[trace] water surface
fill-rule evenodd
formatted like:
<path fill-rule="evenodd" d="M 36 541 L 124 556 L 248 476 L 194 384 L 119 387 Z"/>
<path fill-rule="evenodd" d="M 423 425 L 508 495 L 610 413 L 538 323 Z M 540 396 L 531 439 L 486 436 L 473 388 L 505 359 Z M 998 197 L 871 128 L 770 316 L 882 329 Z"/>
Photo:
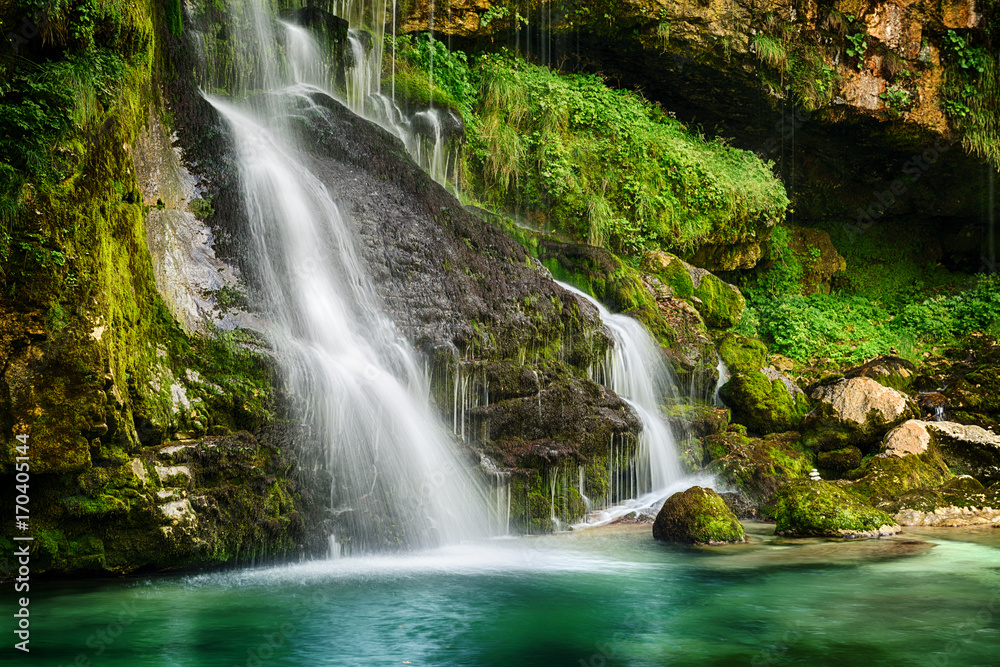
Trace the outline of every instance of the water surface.
<path fill-rule="evenodd" d="M 715 549 L 668 546 L 651 540 L 649 526 L 608 527 L 552 536 L 498 540 L 409 555 L 353 558 L 280 567 L 87 583 L 50 583 L 32 594 L 32 651 L 27 660 L 5 648 L 4 664 L 215 667 L 327 665 L 348 666 L 403 665 L 535 666 L 808 664 L 813 665 L 1000 665 L 1000 529 L 926 530 L 892 539 L 848 542 L 774 539 L 772 526 L 748 523 L 752 544 Z"/>

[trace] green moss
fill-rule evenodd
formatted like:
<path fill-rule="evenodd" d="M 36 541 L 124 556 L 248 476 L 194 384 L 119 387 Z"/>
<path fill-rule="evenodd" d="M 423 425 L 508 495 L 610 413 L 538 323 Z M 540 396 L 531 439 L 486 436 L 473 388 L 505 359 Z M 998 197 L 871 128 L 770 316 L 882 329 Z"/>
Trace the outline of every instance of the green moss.
<path fill-rule="evenodd" d="M 795 537 L 854 537 L 876 532 L 883 526 L 891 526 L 895 523 L 887 514 L 865 504 L 851 492 L 824 481 L 806 481 L 802 482 L 791 482 L 782 487 L 774 497 L 773 508 L 777 534 Z"/>
<path fill-rule="evenodd" d="M 696 486 L 668 497 L 659 512 L 653 526 L 653 535 L 657 540 L 675 542 L 703 544 L 719 544 L 745 541 L 745 532 L 738 520 L 719 495 L 713 490 Z"/>
<path fill-rule="evenodd" d="M 707 469 L 717 475 L 720 480 L 737 488 L 759 507 L 765 504 L 785 480 L 806 478 L 813 464 L 812 454 L 802 449 L 798 441 L 798 434 L 794 432 L 770 435 L 765 438 L 749 438 L 732 428 L 728 433 L 703 438 L 705 453 L 710 462 Z"/>
<path fill-rule="evenodd" d="M 747 373 L 759 370 L 767 365 L 768 352 L 766 346 L 759 340 L 732 333 L 728 333 L 722 340 L 718 349 L 719 355 L 732 373 Z"/>
<path fill-rule="evenodd" d="M 720 395 L 732 412 L 734 421 L 744 424 L 752 432 L 760 434 L 788 431 L 796 427 L 809 409 L 809 401 L 801 391 L 792 394 L 781 379 L 771 380 L 759 371 L 735 374 L 720 390 Z"/>
<path fill-rule="evenodd" d="M 394 82 L 398 103 L 408 109 L 424 109 L 432 107 L 450 109 L 460 117 L 462 113 L 459 103 L 443 89 L 433 84 L 432 80 L 425 74 L 410 68 L 397 68 Z M 389 78 L 382 82 L 383 90 L 389 90 L 394 84 Z"/>
<path fill-rule="evenodd" d="M 918 455 L 908 455 L 903 457 L 891 456 L 886 457 L 876 456 L 868 458 L 857 472 L 850 477 L 855 479 L 851 487 L 858 495 L 875 504 L 889 500 L 915 489 L 936 487 L 952 476 L 944 462 L 936 452 L 929 451 Z"/>
<path fill-rule="evenodd" d="M 699 285 L 695 288 L 693 296 L 698 300 L 694 303 L 710 328 L 724 329 L 734 327 L 739 323 L 746 302 L 741 293 L 734 287 L 725 283 L 714 275 L 708 274 L 701 278 Z"/>
<path fill-rule="evenodd" d="M 673 290 L 675 296 L 685 299 L 690 299 L 694 294 L 695 288 L 688 265 L 674 255 L 661 251 L 648 251 L 643 255 L 640 269 L 658 277 L 662 282 Z"/>
<path fill-rule="evenodd" d="M 852 446 L 829 452 L 822 452 L 817 455 L 817 465 L 820 469 L 837 473 L 841 473 L 855 469 L 860 465 L 863 456 L 861 450 Z"/>

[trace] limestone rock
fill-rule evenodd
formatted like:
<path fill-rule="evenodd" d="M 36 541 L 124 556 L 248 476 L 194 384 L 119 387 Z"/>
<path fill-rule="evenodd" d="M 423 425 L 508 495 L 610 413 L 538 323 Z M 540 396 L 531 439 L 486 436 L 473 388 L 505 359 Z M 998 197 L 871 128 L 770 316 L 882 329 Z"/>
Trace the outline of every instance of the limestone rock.
<path fill-rule="evenodd" d="M 745 542 L 745 534 L 742 525 L 721 497 L 713 490 L 695 486 L 683 492 L 674 494 L 667 499 L 657 515 L 652 531 L 654 538 L 661 541 L 716 545 L 721 544 Z"/>
<path fill-rule="evenodd" d="M 916 368 L 910 361 L 894 356 L 882 356 L 843 373 L 845 378 L 866 377 L 873 379 L 881 384 L 904 392 L 910 390 L 916 375 Z"/>
<path fill-rule="evenodd" d="M 884 444 L 884 450 L 880 456 L 892 456 L 901 457 L 914 454 L 920 454 L 927 451 L 932 439 L 923 422 L 916 420 L 909 420 L 895 428 L 887 434 Z"/>
<path fill-rule="evenodd" d="M 1000 436 L 978 426 L 946 422 L 929 421 L 921 423 L 930 433 L 950 466 L 962 468 L 974 477 L 985 483 L 1000 482 Z"/>
<path fill-rule="evenodd" d="M 851 444 L 862 446 L 874 444 L 890 429 L 908 418 L 916 416 L 917 412 L 913 402 L 902 392 L 882 385 L 867 377 L 843 378 L 813 389 L 810 397 L 820 402 L 806 417 L 805 422 L 808 431 L 807 442 L 814 449 L 825 451 L 835 450 Z"/>

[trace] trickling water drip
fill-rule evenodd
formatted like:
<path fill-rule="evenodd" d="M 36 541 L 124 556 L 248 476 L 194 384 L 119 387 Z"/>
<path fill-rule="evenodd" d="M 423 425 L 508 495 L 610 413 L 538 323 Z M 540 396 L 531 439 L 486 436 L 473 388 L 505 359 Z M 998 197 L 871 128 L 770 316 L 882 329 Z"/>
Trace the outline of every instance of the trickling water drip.
<path fill-rule="evenodd" d="M 726 407 L 720 396 L 720 391 L 722 387 L 731 377 L 728 367 L 724 362 L 720 356 L 718 356 L 717 368 L 718 378 L 715 389 L 713 393 L 712 404 L 718 407 Z"/>
<path fill-rule="evenodd" d="M 270 66 L 264 79 L 270 86 L 256 109 L 242 109 L 215 97 L 205 95 L 229 123 L 234 136 L 245 204 L 254 240 L 254 267 L 273 328 L 270 333 L 288 380 L 288 386 L 302 417 L 311 424 L 320 446 L 313 463 L 332 475 L 331 510 L 338 516 L 339 536 L 354 551 L 394 544 L 428 546 L 484 534 L 487 518 L 485 499 L 430 412 L 424 375 L 390 319 L 383 313 L 352 236 L 327 188 L 311 171 L 286 118 L 305 107 L 318 116 L 321 112 L 302 85 L 290 85 L 320 75 L 312 64 L 306 31 L 290 29 L 291 70 L 286 77 Z M 274 44 L 276 36 L 266 34 L 271 23 L 257 15 L 254 22 L 261 44 Z M 265 7 L 256 1 L 244 6 L 263 13 Z"/>
<path fill-rule="evenodd" d="M 933 409 L 932 417 L 934 421 L 945 421 L 945 412 L 944 407 L 940 406 L 935 406 Z"/>

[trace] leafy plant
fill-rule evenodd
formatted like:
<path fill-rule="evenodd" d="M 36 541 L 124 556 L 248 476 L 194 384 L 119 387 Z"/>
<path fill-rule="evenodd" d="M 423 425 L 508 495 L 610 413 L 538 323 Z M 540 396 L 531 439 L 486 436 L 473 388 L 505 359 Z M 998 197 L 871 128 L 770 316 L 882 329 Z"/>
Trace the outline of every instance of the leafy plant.
<path fill-rule="evenodd" d="M 963 70 L 975 71 L 982 75 L 985 69 L 986 54 L 983 50 L 972 46 L 970 38 L 957 33 L 953 30 L 948 30 L 943 39 L 945 48 Z"/>
<path fill-rule="evenodd" d="M 883 92 L 879 94 L 879 98 L 883 100 L 888 108 L 896 115 L 911 106 L 912 102 L 910 95 L 906 90 L 896 87 L 889 87 Z"/>
<path fill-rule="evenodd" d="M 848 56 L 858 58 L 857 68 L 861 70 L 864 64 L 863 59 L 868 47 L 868 35 L 864 32 L 861 32 L 846 36 L 849 43 L 845 50 Z"/>

